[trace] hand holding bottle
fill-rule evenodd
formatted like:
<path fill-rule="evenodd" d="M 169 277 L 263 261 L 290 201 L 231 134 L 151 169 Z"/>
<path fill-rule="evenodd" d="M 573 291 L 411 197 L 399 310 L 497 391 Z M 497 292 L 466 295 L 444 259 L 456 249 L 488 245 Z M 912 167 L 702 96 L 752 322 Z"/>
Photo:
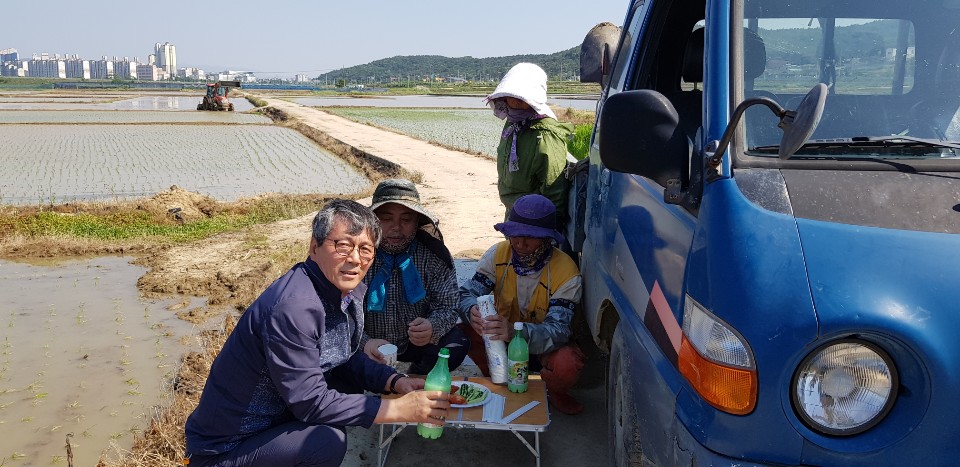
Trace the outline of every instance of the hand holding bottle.
<path fill-rule="evenodd" d="M 445 419 L 449 406 L 447 393 L 440 391 L 425 391 L 413 390 L 396 399 L 382 399 L 380 408 L 374 422 L 379 424 L 403 422 L 434 423 Z"/>

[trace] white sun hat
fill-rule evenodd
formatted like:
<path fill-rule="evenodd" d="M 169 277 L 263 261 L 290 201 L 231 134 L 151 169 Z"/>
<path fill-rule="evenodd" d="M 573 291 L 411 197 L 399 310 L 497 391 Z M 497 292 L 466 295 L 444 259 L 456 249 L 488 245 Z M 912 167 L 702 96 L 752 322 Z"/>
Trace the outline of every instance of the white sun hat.
<path fill-rule="evenodd" d="M 489 104 L 492 100 L 505 97 L 511 97 L 523 100 L 539 114 L 556 119 L 557 117 L 547 104 L 547 76 L 544 70 L 535 64 L 531 63 L 519 63 L 511 68 L 504 76 L 492 94 L 485 97 L 485 102 Z"/>

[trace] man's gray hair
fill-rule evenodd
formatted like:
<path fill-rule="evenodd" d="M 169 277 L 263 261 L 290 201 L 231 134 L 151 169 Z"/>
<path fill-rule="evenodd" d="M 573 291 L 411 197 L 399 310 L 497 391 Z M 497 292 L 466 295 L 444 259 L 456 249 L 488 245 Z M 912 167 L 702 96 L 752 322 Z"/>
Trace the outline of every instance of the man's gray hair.
<path fill-rule="evenodd" d="M 336 221 L 342 222 L 346 225 L 347 231 L 350 235 L 359 235 L 366 230 L 375 246 L 378 246 L 381 239 L 381 227 L 378 219 L 371 209 L 361 204 L 351 200 L 336 199 L 329 202 L 321 209 L 317 213 L 313 220 L 312 227 L 312 236 L 318 243 L 324 241 L 332 230 Z"/>

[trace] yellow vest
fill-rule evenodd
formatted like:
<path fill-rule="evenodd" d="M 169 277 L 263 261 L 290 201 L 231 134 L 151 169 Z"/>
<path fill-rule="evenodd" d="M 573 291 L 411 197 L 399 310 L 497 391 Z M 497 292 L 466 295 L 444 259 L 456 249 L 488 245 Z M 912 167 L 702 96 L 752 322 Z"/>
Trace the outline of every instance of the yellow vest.
<path fill-rule="evenodd" d="M 496 283 L 494 293 L 495 306 L 499 315 L 507 317 L 511 324 L 518 321 L 539 324 L 545 319 L 548 311 L 550 298 L 561 286 L 579 273 L 578 267 L 570 257 L 555 247 L 550 258 L 540 276 L 540 281 L 528 303 L 527 310 L 521 310 L 517 296 L 517 275 L 511 263 L 512 252 L 509 241 L 503 241 L 497 247 L 494 258 L 495 274 Z"/>

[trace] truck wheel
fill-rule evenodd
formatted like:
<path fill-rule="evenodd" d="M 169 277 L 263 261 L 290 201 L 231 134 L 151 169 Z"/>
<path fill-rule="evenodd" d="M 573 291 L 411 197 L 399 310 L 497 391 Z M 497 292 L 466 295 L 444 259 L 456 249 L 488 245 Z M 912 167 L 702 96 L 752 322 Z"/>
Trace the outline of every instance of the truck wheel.
<path fill-rule="evenodd" d="M 608 435 L 611 464 L 618 467 L 653 465 L 643 461 L 641 441 L 634 425 L 637 421 L 626 392 L 628 385 L 623 372 L 620 348 L 612 348 L 607 383 Z"/>

